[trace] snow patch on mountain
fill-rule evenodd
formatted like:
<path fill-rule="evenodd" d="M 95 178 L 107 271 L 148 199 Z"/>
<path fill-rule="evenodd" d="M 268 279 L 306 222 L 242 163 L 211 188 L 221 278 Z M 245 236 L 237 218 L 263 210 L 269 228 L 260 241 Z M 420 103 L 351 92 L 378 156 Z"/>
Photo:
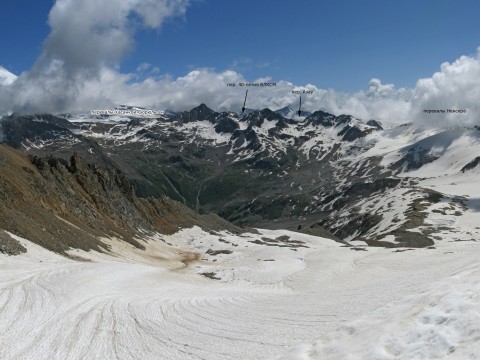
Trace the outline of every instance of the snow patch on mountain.
<path fill-rule="evenodd" d="M 480 131 L 476 130 L 468 130 L 458 129 L 454 130 L 445 131 L 420 141 L 409 147 L 409 151 L 418 149 L 423 150 L 427 150 L 427 155 L 435 159 L 435 160 L 422 166 L 421 168 L 410 171 L 404 175 L 419 177 L 420 178 L 453 175 L 460 173 L 462 168 L 477 156 L 480 156 Z"/>

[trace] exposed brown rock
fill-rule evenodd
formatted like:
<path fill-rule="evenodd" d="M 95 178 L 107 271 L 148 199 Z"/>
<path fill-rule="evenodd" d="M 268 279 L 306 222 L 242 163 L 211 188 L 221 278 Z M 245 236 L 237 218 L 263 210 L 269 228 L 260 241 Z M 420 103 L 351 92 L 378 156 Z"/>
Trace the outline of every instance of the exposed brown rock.
<path fill-rule="evenodd" d="M 12 238 L 9 234 L 4 231 L 0 230 L 0 253 L 3 253 L 9 255 L 18 255 L 27 251 L 24 246 L 21 245 L 20 242 Z"/>
<path fill-rule="evenodd" d="M 28 239 L 52 251 L 63 253 L 70 248 L 103 251 L 105 246 L 97 237 L 115 236 L 140 248 L 144 248 L 139 238 L 143 232 L 158 232 L 170 234 L 181 228 L 197 225 L 207 230 L 222 230 L 227 229 L 234 232 L 240 232 L 239 228 L 232 225 L 215 215 L 199 215 L 182 204 L 165 197 L 158 199 L 137 197 L 128 179 L 117 171 L 84 163 L 80 157 L 74 154 L 68 163 L 64 164 L 59 160 L 52 157 L 42 158 L 29 156 L 0 143 L 0 228 Z"/>

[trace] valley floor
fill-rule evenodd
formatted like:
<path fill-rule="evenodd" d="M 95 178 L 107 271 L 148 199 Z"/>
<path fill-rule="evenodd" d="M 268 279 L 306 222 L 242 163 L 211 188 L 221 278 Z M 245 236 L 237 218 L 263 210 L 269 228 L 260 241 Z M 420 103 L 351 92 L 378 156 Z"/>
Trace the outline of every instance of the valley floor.
<path fill-rule="evenodd" d="M 357 250 L 326 239 L 280 230 L 259 230 L 259 234 L 237 236 L 225 233 L 210 234 L 193 227 L 169 236 L 146 237 L 147 251 L 143 252 L 114 239 L 104 240 L 110 255 L 74 251 L 69 253 L 86 261 L 73 261 L 47 251 L 24 239 L 16 238 L 28 249 L 28 253 L 17 256 L 0 256 L 0 359 L 259 359 L 263 358 L 376 359 L 474 358 L 480 351 L 480 242 L 441 240 L 434 248 L 400 251 L 396 249 L 372 248 Z"/>

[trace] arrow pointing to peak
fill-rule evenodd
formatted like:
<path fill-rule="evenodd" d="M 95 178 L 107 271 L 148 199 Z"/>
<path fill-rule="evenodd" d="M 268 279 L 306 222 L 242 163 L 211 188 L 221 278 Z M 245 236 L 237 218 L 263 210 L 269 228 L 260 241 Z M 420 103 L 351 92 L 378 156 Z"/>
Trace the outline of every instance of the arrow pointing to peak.
<path fill-rule="evenodd" d="M 248 92 L 248 90 L 246 90 L 246 92 L 244 102 L 242 109 L 242 116 L 244 112 L 246 108 L 245 108 Z"/>
<path fill-rule="evenodd" d="M 301 106 L 302 102 L 301 99 L 301 95 L 300 97 L 299 108 L 298 112 L 298 116 L 301 116 Z"/>

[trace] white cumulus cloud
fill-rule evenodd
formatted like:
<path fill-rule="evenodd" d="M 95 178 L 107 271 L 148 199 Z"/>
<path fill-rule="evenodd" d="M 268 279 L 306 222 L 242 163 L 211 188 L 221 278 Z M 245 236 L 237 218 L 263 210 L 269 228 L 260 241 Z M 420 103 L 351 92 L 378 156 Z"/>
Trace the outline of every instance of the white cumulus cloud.
<path fill-rule="evenodd" d="M 190 0 L 57 0 L 50 11 L 48 20 L 51 30 L 44 43 L 42 53 L 31 70 L 20 75 L 18 79 L 7 88 L 1 88 L 0 109 L 21 112 L 48 112 L 65 111 L 78 106 L 77 97 L 81 97 L 87 82 L 98 81 L 104 72 L 117 67 L 122 59 L 133 47 L 135 30 L 139 27 L 159 28 L 166 18 L 184 15 Z"/>
<path fill-rule="evenodd" d="M 392 123 L 416 122 L 425 125 L 439 126 L 479 125 L 480 73 L 480 49 L 476 55 L 460 57 L 452 63 L 443 63 L 438 71 L 429 78 L 420 79 L 413 89 L 398 88 L 393 84 L 385 84 L 379 79 L 371 79 L 364 90 L 353 93 L 344 93 L 329 89 L 322 89 L 312 84 L 300 85 L 278 79 L 265 78 L 247 79 L 240 73 L 239 62 L 233 64 L 230 70 L 219 71 L 207 68 L 194 69 L 182 77 L 160 76 L 159 64 L 139 64 L 134 73 L 121 73 L 118 66 L 125 55 L 133 49 L 135 30 L 140 27 L 159 28 L 166 18 L 185 15 L 190 0 L 57 0 L 49 15 L 50 33 L 44 43 L 43 52 L 31 70 L 17 77 L 0 67 L 0 114 L 11 112 L 47 112 L 86 111 L 122 104 L 176 110 L 185 110 L 204 103 L 216 110 L 240 111 L 247 87 L 239 87 L 238 83 L 255 82 L 276 82 L 276 87 L 248 87 L 249 94 L 246 106 L 250 108 L 281 108 L 287 105 L 297 106 L 299 101 L 298 91 L 302 92 L 302 109 L 309 111 L 323 110 L 336 114 L 350 114 L 365 120 L 375 119 Z M 448 110 L 460 110 L 465 112 L 427 113 L 423 110 Z M 249 64 L 251 60 L 247 58 L 240 62 Z M 228 88 L 228 83 L 238 85 Z"/>
<path fill-rule="evenodd" d="M 478 49 L 476 56 L 462 56 L 452 63 L 446 62 L 442 64 L 439 72 L 434 73 L 432 77 L 418 80 L 416 87 L 412 102 L 412 118 L 420 122 L 434 126 L 463 126 L 480 125 L 480 49 Z M 461 113 L 449 112 L 429 114 L 425 113 L 424 110 L 458 110 L 462 111 Z"/>

